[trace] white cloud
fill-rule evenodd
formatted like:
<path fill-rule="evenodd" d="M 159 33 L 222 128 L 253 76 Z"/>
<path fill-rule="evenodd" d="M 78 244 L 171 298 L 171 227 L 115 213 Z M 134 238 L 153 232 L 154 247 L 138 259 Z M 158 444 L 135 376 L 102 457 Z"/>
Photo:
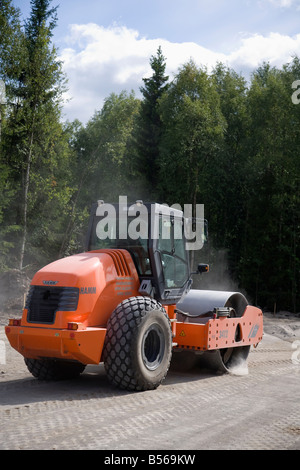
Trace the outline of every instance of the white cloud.
<path fill-rule="evenodd" d="M 268 2 L 272 4 L 276 7 L 289 8 L 295 5 L 298 5 L 298 7 L 300 3 L 299 0 L 268 0 Z"/>
<path fill-rule="evenodd" d="M 236 69 L 238 67 L 254 69 L 264 61 L 268 62 L 274 66 L 280 66 L 290 61 L 295 54 L 300 51 L 300 34 L 293 37 L 288 36 L 277 33 L 271 33 L 267 36 L 257 34 L 247 38 L 242 39 L 240 47 L 229 55 L 228 58 L 231 66 Z"/>
<path fill-rule="evenodd" d="M 192 58 L 197 64 L 207 66 L 210 70 L 219 60 L 239 72 L 246 73 L 253 70 L 264 61 L 268 61 L 272 65 L 280 66 L 290 60 L 300 49 L 300 34 L 294 37 L 271 33 L 267 37 L 258 34 L 242 38 L 234 51 L 228 54 L 215 52 L 191 42 L 179 43 L 173 43 L 164 39 L 148 39 L 140 36 L 136 30 L 129 29 L 124 26 L 114 25 L 108 28 L 91 23 L 80 25 L 70 25 L 70 35 L 66 38 L 66 48 L 62 50 L 61 57 L 64 63 L 64 68 L 69 80 L 69 91 L 67 97 L 72 98 L 65 106 L 66 118 L 71 119 L 78 118 L 84 123 L 92 116 L 95 110 L 101 109 L 104 99 L 112 92 L 119 93 L 124 89 L 129 91 L 133 90 L 139 93 L 139 88 L 143 85 L 142 78 L 148 76 L 152 73 L 149 63 L 150 56 L 155 54 L 160 44 L 166 58 L 167 68 L 166 73 L 172 78 L 180 66 Z"/>
<path fill-rule="evenodd" d="M 299 12 L 300 10 L 300 0 L 264 0 L 266 1 L 270 4 L 274 6 L 275 8 L 279 8 L 282 10 L 286 10 L 286 11 L 290 9 L 292 11 Z"/>

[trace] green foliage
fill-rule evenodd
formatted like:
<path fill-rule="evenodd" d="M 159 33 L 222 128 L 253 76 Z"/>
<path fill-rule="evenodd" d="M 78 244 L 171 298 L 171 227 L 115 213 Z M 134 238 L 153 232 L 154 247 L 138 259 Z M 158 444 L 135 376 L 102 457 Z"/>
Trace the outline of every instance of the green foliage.
<path fill-rule="evenodd" d="M 160 109 L 163 125 L 159 160 L 160 168 L 160 191 L 162 196 L 166 198 L 166 202 L 176 201 L 181 204 L 195 202 L 199 198 L 203 198 L 206 193 L 206 178 L 208 169 L 212 162 L 218 158 L 223 139 L 226 123 L 221 113 L 219 97 L 206 70 L 199 69 L 191 62 L 183 66 L 165 94 L 160 101 Z"/>
<path fill-rule="evenodd" d="M 300 170 L 298 152 L 300 141 L 299 108 L 291 102 L 291 85 L 296 78 L 295 69 L 298 63 L 298 58 L 280 71 L 265 64 L 254 73 L 248 95 L 249 135 L 245 152 L 247 156 L 248 182 L 246 206 L 245 235 L 240 263 L 238 268 L 242 283 L 248 287 L 256 302 L 271 307 L 276 304 L 295 311 L 299 309 L 300 261 L 299 245 L 300 225 Z"/>
<path fill-rule="evenodd" d="M 10 33 L 7 37 L 7 44 L 1 51 L 0 74 L 7 85 L 8 101 L 2 132 L 1 147 L 1 163 L 5 170 L 1 175 L 5 180 L 4 186 L 6 190 L 0 209 L 2 215 L 1 240 L 3 248 L 2 267 L 13 265 L 22 269 L 28 264 L 37 265 L 53 256 L 58 243 L 59 233 L 63 231 L 62 216 L 65 210 L 64 202 L 70 198 L 70 190 L 66 184 L 69 171 L 68 161 L 70 152 L 60 121 L 61 94 L 64 88 L 64 77 L 55 49 L 51 44 L 52 29 L 55 25 L 55 9 L 48 9 L 50 1 L 32 0 L 31 4 L 32 8 L 31 15 L 24 28 L 20 26 L 18 12 L 10 6 L 10 2 L 6 2 L 6 10 L 1 12 L 3 22 Z M 14 232 L 12 237 L 12 227 L 19 227 Z M 9 59 L 6 51 L 10 51 Z"/>
<path fill-rule="evenodd" d="M 86 229 L 89 212 L 92 203 L 99 199 L 104 199 L 108 201 L 118 201 L 119 194 L 129 196 L 137 190 L 137 184 L 132 185 L 133 171 L 133 165 L 131 151 L 131 138 L 136 117 L 139 111 L 140 103 L 132 93 L 121 92 L 120 95 L 112 94 L 107 98 L 101 111 L 95 113 L 91 119 L 84 128 L 77 120 L 70 126 L 71 134 L 70 143 L 74 152 L 72 170 L 72 184 L 74 191 L 69 210 L 68 224 L 60 251 L 61 255 L 70 252 L 70 245 L 84 247 L 84 233 Z"/>
<path fill-rule="evenodd" d="M 155 194 L 158 183 L 159 163 L 159 148 L 160 144 L 162 127 L 161 118 L 159 107 L 159 100 L 167 90 L 168 86 L 167 82 L 169 77 L 164 75 L 166 66 L 165 59 L 162 53 L 161 47 L 159 47 L 156 56 L 151 56 L 150 63 L 153 73 L 150 78 L 143 78 L 144 86 L 140 89 L 142 93 L 143 97 L 140 108 L 140 111 L 136 125 L 136 133 L 137 163 L 136 165 L 142 179 L 149 183 L 151 189 L 150 193 Z"/>

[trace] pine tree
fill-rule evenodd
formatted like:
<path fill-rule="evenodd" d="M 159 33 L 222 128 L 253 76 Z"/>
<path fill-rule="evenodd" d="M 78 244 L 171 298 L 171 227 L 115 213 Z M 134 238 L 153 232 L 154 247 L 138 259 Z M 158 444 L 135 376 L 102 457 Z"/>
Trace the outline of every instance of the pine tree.
<path fill-rule="evenodd" d="M 4 149 L 17 193 L 14 204 L 9 207 L 10 224 L 18 228 L 19 237 L 15 238 L 14 265 L 23 270 L 25 254 L 27 258 L 44 260 L 41 253 L 45 253 L 45 246 L 54 238 L 52 233 L 45 238 L 45 234 L 50 229 L 48 217 L 55 212 L 55 207 L 61 206 L 64 190 L 68 191 L 66 182 L 57 183 L 58 173 L 67 171 L 67 166 L 63 159 L 67 157 L 68 151 L 60 119 L 61 115 L 61 96 L 64 90 L 65 80 L 61 64 L 57 59 L 57 52 L 51 41 L 57 19 L 56 8 L 50 8 L 50 0 L 31 0 L 31 13 L 21 34 L 18 57 L 14 57 L 11 70 L 10 91 L 13 103 L 7 120 Z M 46 244 L 41 242 L 42 237 L 47 240 Z M 61 200 L 56 196 L 60 190 Z"/>
<path fill-rule="evenodd" d="M 9 117 L 11 113 L 14 100 L 14 94 L 12 91 L 16 80 L 20 73 L 20 65 L 24 54 L 21 53 L 23 37 L 21 29 L 20 18 L 20 11 L 12 5 L 12 0 L 0 0 L 0 75 L 2 95 L 0 101 L 0 185 L 1 189 L 0 194 L 0 270 L 6 269 L 9 252 L 13 248 L 12 235 L 18 228 L 15 223 L 9 216 L 10 212 L 8 209 L 16 196 L 17 192 L 14 182 L 10 153 L 6 151 L 7 137 L 7 126 Z"/>
<path fill-rule="evenodd" d="M 31 15 L 25 26 L 25 42 L 28 54 L 28 60 L 22 78 L 24 84 L 23 105 L 23 112 L 27 127 L 25 140 L 26 142 L 22 176 L 22 195 L 23 207 L 21 216 L 23 229 L 20 252 L 19 267 L 23 269 L 23 264 L 27 237 L 30 181 L 34 163 L 40 164 L 41 154 L 48 147 L 47 142 L 52 136 L 47 135 L 50 125 L 49 119 L 55 121 L 59 120 L 58 100 L 61 96 L 62 88 L 62 76 L 61 65 L 57 60 L 56 50 L 51 44 L 52 32 L 57 23 L 56 8 L 49 9 L 51 0 L 31 0 Z M 45 132 L 41 131 L 41 127 Z"/>
<path fill-rule="evenodd" d="M 161 132 L 162 125 L 158 105 L 159 100 L 168 87 L 167 81 L 169 77 L 165 75 L 166 64 L 165 59 L 162 53 L 161 47 L 159 47 L 156 56 L 151 56 L 150 63 L 153 73 L 151 77 L 143 79 L 144 85 L 140 90 L 144 98 L 141 105 L 139 125 L 138 149 L 140 166 L 141 172 L 143 172 L 150 186 L 155 189 L 158 181 L 158 161 Z"/>

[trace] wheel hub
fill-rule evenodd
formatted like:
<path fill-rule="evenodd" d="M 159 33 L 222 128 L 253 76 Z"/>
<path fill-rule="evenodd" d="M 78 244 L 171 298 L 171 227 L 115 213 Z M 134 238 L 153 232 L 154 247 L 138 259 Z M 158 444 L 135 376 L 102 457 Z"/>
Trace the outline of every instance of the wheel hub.
<path fill-rule="evenodd" d="M 153 323 L 147 330 L 143 338 L 142 345 L 142 357 L 144 364 L 148 370 L 154 371 L 161 363 L 164 355 L 164 348 L 163 333 L 159 325 Z"/>

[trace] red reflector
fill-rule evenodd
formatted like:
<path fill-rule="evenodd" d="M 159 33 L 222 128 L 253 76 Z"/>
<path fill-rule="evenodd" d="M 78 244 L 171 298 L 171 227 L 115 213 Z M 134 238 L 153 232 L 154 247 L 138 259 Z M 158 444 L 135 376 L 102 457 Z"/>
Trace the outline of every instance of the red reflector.
<path fill-rule="evenodd" d="M 20 326 L 21 324 L 21 319 L 9 319 L 9 326 Z"/>

